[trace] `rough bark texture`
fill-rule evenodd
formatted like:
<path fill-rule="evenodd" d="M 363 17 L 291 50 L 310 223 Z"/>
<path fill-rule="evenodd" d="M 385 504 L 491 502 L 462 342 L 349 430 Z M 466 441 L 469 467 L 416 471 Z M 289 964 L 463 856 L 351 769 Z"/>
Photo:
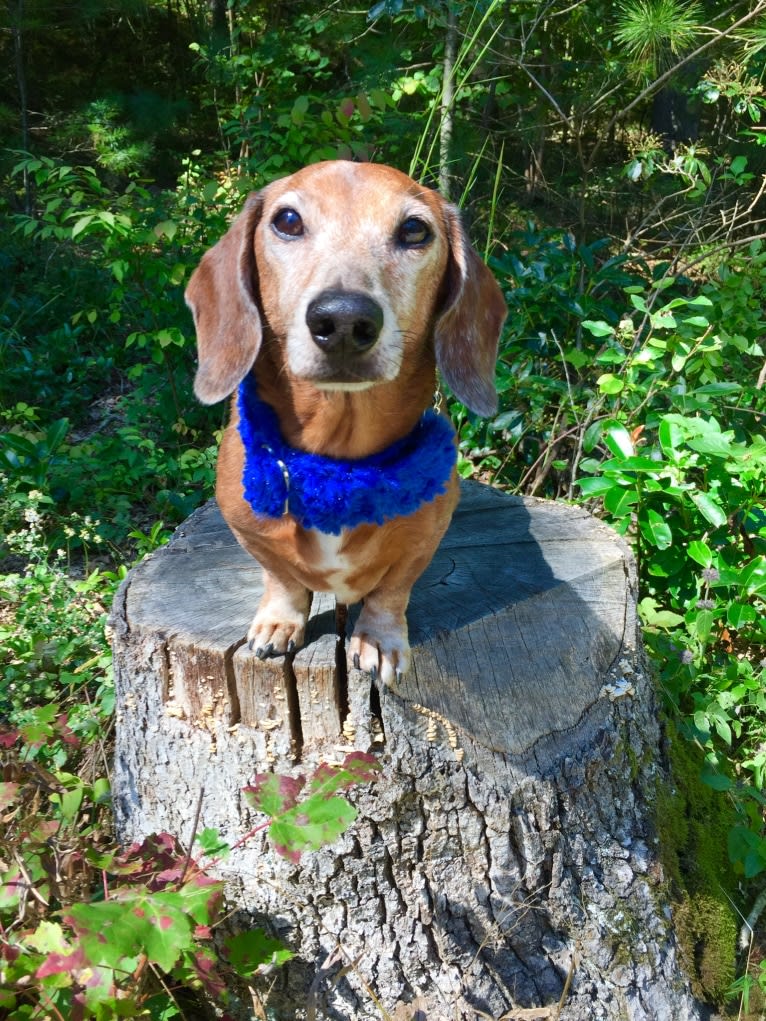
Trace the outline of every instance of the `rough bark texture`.
<path fill-rule="evenodd" d="M 313 762 L 341 760 L 350 749 L 377 750 L 384 768 L 380 780 L 353 795 L 360 817 L 342 841 L 293 865 L 270 851 L 266 837 L 254 838 L 222 865 L 241 924 L 260 923 L 283 938 L 298 957 L 279 973 L 267 997 L 272 1018 L 380 1019 L 386 1010 L 399 1019 L 554 1018 L 570 1021 L 692 1021 L 701 1016 L 680 970 L 652 819 L 654 791 L 664 781 L 655 701 L 636 630 L 634 568 L 627 547 L 613 532 L 577 508 L 504 496 L 484 486 L 469 485 L 440 550 L 413 593 L 409 616 L 414 665 L 398 690 L 373 691 L 368 676 L 346 668 L 331 598 L 316 597 L 308 644 L 290 661 L 258 661 L 242 643 L 260 591 L 260 569 L 238 547 L 211 503 L 178 530 L 171 544 L 131 573 L 117 598 L 113 616 L 118 703 L 115 797 L 120 835 L 126 842 L 163 828 L 189 840 L 201 797 L 200 827 L 213 826 L 232 844 L 253 823 L 240 789 L 264 769 L 305 771 Z"/>

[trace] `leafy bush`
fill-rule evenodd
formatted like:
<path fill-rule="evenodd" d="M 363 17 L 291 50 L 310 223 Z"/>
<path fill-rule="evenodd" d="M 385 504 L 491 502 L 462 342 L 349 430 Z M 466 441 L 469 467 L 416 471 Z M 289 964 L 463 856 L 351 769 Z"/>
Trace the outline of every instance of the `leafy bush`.
<path fill-rule="evenodd" d="M 8 781 L 0 783 L 4 856 L 0 863 L 0 1007 L 19 1019 L 46 1016 L 76 1019 L 184 1016 L 183 1005 L 192 991 L 202 990 L 210 1001 L 225 1007 L 238 983 L 246 986 L 261 970 L 280 965 L 293 956 L 281 943 L 255 928 L 231 935 L 223 926 L 227 916 L 223 881 L 212 877 L 209 871 L 231 851 L 214 830 L 203 830 L 187 852 L 170 834 L 155 834 L 121 852 L 108 849 L 108 785 L 103 781 L 85 783 L 79 776 L 61 771 L 49 776 L 31 768 L 23 746 Z M 379 767 L 371 756 L 353 752 L 340 767 L 321 766 L 309 779 L 260 774 L 245 793 L 255 809 L 269 817 L 236 842 L 239 847 L 261 829 L 269 827 L 276 850 L 297 862 L 303 850 L 320 848 L 346 830 L 357 811 L 337 792 L 373 780 Z M 30 739 L 28 730 L 0 735 L 4 748 Z M 42 820 L 36 807 L 43 792 L 47 793 L 51 808 Z M 302 787 L 309 793 L 298 801 Z M 58 726 L 66 734 L 65 719 Z"/>
<path fill-rule="evenodd" d="M 639 564 L 643 631 L 672 711 L 687 737 L 705 749 L 704 781 L 735 799 L 741 819 L 729 834 L 729 855 L 737 873 L 749 879 L 766 871 L 762 810 L 766 800 L 766 659 L 766 516 L 762 504 L 766 479 L 765 398 L 757 378 L 763 363 L 764 305 L 766 301 L 766 252 L 754 241 L 746 259 L 733 259 L 712 277 L 674 276 L 667 262 L 648 267 L 625 257 L 610 257 L 605 244 L 576 245 L 568 236 L 530 228 L 516 237 L 511 251 L 494 263 L 507 285 L 511 319 L 501 353 L 502 411 L 493 423 L 463 422 L 463 472 L 484 474 L 513 489 L 574 497 L 578 495 L 632 541 Z"/>

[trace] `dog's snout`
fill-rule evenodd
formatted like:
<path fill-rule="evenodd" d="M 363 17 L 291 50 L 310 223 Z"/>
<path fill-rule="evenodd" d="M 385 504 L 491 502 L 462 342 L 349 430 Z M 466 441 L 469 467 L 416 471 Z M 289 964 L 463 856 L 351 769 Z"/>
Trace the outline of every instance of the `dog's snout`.
<path fill-rule="evenodd" d="M 374 346 L 383 327 L 384 317 L 383 310 L 377 301 L 365 293 L 352 291 L 329 290 L 323 292 L 309 303 L 306 314 L 306 322 L 314 342 L 325 352 L 341 352 L 352 355 L 364 353 Z"/>

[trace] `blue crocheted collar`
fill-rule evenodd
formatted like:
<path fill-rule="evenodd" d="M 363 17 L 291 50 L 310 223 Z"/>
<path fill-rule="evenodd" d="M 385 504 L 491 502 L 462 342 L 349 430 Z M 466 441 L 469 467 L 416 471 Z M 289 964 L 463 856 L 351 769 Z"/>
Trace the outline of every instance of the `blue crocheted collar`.
<path fill-rule="evenodd" d="M 245 451 L 243 478 L 244 495 L 255 514 L 276 519 L 289 512 L 303 526 L 334 535 L 363 523 L 383 524 L 386 520 L 411 513 L 445 492 L 456 462 L 455 434 L 448 420 L 433 410 L 427 410 L 410 433 L 376 454 L 356 460 L 337 459 L 292 448 L 282 439 L 277 416 L 272 407 L 258 397 L 255 377 L 249 374 L 238 390 L 239 432 Z"/>

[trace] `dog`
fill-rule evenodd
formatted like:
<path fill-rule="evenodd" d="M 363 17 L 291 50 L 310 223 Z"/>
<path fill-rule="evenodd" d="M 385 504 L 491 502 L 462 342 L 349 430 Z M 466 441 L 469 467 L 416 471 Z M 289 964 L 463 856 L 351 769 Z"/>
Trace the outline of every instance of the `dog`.
<path fill-rule="evenodd" d="M 216 499 L 236 539 L 264 569 L 264 592 L 246 639 L 259 658 L 292 653 L 303 641 L 313 591 L 330 591 L 341 604 L 363 603 L 348 648 L 349 663 L 392 685 L 406 672 L 410 659 L 406 614 L 411 588 L 429 563 L 449 523 L 458 498 L 455 434 L 447 419 L 433 411 L 437 366 L 454 394 L 472 411 L 486 417 L 497 411 L 494 372 L 500 333 L 507 312 L 500 286 L 466 239 L 457 210 L 436 193 L 389 166 L 332 161 L 311 165 L 252 194 L 224 237 L 204 255 L 184 294 L 194 317 L 198 347 L 195 394 L 203 404 L 217 403 L 236 391 L 217 464 Z"/>

